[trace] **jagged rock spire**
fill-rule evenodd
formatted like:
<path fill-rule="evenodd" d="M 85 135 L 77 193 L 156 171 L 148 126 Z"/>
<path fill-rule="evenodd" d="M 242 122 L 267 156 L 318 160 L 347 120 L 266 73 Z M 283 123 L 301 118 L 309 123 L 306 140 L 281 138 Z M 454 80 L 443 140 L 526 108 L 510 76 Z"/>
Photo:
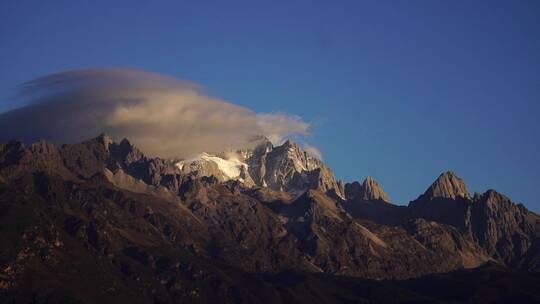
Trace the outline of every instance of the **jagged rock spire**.
<path fill-rule="evenodd" d="M 465 183 L 462 179 L 458 177 L 451 171 L 446 171 L 440 175 L 434 183 L 428 188 L 424 194 L 425 197 L 430 198 L 446 198 L 455 199 L 461 197 L 465 198 L 470 197 Z"/>
<path fill-rule="evenodd" d="M 362 185 L 362 199 L 367 200 L 381 200 L 386 202 L 390 202 L 390 200 L 389 196 L 385 193 L 384 189 L 380 186 L 378 182 L 375 181 L 371 176 L 367 176 Z"/>
<path fill-rule="evenodd" d="M 356 181 L 352 183 L 345 185 L 345 190 L 347 198 L 352 200 L 357 199 L 368 201 L 379 201 L 390 202 L 390 198 L 385 192 L 381 185 L 377 182 L 369 175 L 363 182 L 362 184 Z"/>

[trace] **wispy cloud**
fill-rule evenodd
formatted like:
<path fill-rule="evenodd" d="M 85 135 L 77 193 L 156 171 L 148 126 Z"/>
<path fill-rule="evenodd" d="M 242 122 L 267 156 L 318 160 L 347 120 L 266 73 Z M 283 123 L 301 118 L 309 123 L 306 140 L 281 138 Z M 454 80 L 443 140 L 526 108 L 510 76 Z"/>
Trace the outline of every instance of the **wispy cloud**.
<path fill-rule="evenodd" d="M 311 145 L 305 144 L 302 147 L 306 152 L 312 156 L 317 158 L 321 160 L 323 159 L 322 152 L 317 148 Z"/>

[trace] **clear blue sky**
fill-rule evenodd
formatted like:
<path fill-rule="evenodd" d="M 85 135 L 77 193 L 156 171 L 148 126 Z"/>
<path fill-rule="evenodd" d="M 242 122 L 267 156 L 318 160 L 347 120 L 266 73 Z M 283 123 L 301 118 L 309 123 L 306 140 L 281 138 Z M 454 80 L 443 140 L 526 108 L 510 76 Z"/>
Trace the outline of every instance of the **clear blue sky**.
<path fill-rule="evenodd" d="M 381 182 L 396 203 L 405 203 L 422 193 L 443 170 L 451 169 L 466 180 L 471 191 L 483 191 L 494 188 L 536 211 L 540 211 L 540 1 L 423 1 L 124 1 L 0 1 L 0 111 L 17 107 L 16 85 L 33 78 L 66 69 L 109 66 L 132 67 L 171 75 L 204 85 L 211 94 L 260 112 L 284 112 L 296 114 L 312 123 L 313 136 L 308 140 L 321 149 L 325 159 L 339 178 L 349 181 L 371 175 Z"/>

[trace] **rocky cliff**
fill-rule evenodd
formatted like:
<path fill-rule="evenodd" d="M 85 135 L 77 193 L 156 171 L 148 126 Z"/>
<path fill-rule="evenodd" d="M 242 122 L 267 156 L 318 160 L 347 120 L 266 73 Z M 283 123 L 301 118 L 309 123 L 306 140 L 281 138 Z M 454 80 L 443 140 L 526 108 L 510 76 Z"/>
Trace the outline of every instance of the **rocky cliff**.
<path fill-rule="evenodd" d="M 334 192 L 340 197 L 344 197 L 344 190 L 341 184 L 335 177 L 330 169 L 325 166 L 323 162 L 305 151 L 297 144 L 289 140 L 278 146 L 274 146 L 267 138 L 260 138 L 253 142 L 253 148 L 234 151 L 227 151 L 215 154 L 204 153 L 192 159 L 179 161 L 177 165 L 185 175 L 202 176 L 215 176 L 219 181 L 238 180 L 246 187 L 267 187 L 274 190 L 287 192 L 295 196 L 299 196 L 308 189 L 318 189 L 324 192 Z"/>

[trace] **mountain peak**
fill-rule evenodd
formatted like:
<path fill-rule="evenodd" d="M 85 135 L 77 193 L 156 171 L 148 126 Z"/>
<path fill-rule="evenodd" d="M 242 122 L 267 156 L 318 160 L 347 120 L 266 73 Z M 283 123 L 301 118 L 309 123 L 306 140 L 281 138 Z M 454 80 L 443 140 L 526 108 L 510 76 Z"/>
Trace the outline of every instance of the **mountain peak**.
<path fill-rule="evenodd" d="M 107 150 L 108 150 L 109 145 L 110 145 L 115 142 L 113 140 L 108 133 L 104 132 L 105 133 L 102 133 L 94 139 L 98 142 L 104 145 Z"/>
<path fill-rule="evenodd" d="M 367 176 L 364 180 L 363 184 L 365 185 L 368 184 L 372 184 L 377 182 L 373 179 L 373 177 L 371 176 Z"/>
<path fill-rule="evenodd" d="M 469 195 L 465 182 L 460 178 L 452 171 L 446 171 L 439 176 L 435 181 L 426 191 L 423 195 L 429 198 L 446 198 L 455 199 L 459 197 L 465 198 L 469 197 Z"/>
<path fill-rule="evenodd" d="M 509 198 L 503 194 L 500 193 L 493 189 L 488 189 L 482 196 L 485 200 L 492 203 L 496 203 L 504 201 L 508 201 L 509 202 L 511 201 L 510 198 Z"/>
<path fill-rule="evenodd" d="M 285 148 L 299 148 L 298 144 L 295 142 L 289 139 L 287 139 L 281 146 Z"/>
<path fill-rule="evenodd" d="M 354 200 L 354 199 L 358 199 L 366 201 L 383 201 L 388 203 L 390 202 L 390 198 L 385 192 L 381 185 L 370 176 L 367 176 L 361 185 L 358 181 L 345 185 L 346 198 Z"/>
<path fill-rule="evenodd" d="M 362 185 L 362 199 L 367 200 L 381 200 L 386 202 L 390 202 L 390 198 L 389 197 L 385 192 L 381 185 L 370 176 L 367 176 Z"/>

